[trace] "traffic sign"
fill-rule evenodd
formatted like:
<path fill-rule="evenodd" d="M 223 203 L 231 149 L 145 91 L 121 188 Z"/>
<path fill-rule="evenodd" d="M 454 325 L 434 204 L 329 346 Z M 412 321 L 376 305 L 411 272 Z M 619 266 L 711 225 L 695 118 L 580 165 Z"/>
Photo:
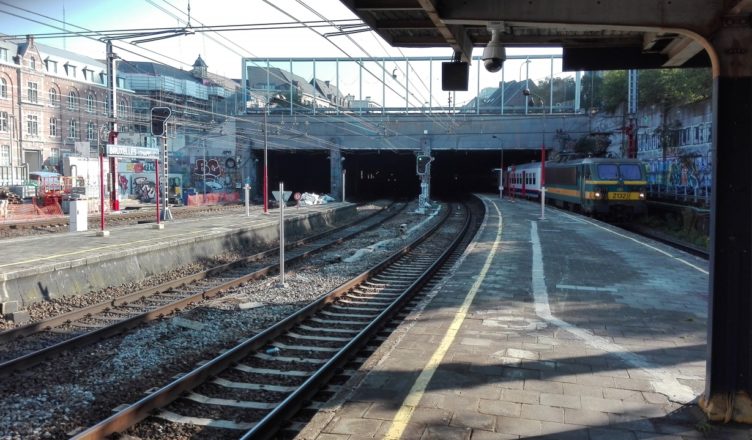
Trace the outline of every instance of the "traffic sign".
<path fill-rule="evenodd" d="M 289 199 L 292 193 L 291 191 L 284 191 L 282 195 L 282 200 L 280 197 L 280 191 L 272 191 L 273 197 L 274 197 L 276 201 L 280 202 L 281 201 L 287 202 Z"/>

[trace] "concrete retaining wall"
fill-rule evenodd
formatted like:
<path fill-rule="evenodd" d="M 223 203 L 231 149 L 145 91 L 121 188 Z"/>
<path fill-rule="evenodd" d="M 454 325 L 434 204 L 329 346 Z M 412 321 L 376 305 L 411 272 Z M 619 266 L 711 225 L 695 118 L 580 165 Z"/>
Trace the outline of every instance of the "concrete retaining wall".
<path fill-rule="evenodd" d="M 75 295 L 132 282 L 139 282 L 150 276 L 172 270 L 186 264 L 210 260 L 216 255 L 227 251 L 247 249 L 256 246 L 268 246 L 278 240 L 278 223 L 270 216 L 269 221 L 259 225 L 232 229 L 213 226 L 203 221 L 207 229 L 168 241 L 161 241 L 157 238 L 151 244 L 125 249 L 113 249 L 83 258 L 73 258 L 64 263 L 44 264 L 28 269 L 3 274 L 2 288 L 10 301 L 18 301 L 20 307 L 24 308 L 32 303 L 65 295 Z M 328 211 L 316 212 L 286 220 L 286 238 L 291 241 L 356 216 L 356 205 L 346 205 Z"/>

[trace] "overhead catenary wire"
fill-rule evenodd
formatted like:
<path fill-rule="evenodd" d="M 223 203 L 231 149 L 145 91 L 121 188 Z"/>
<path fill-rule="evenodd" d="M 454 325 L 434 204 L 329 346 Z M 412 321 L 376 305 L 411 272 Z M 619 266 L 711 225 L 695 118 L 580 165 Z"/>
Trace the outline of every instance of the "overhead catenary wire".
<path fill-rule="evenodd" d="M 6 11 L 0 10 L 0 12 L 6 13 L 22 19 L 30 21 L 55 29 L 61 29 L 60 27 L 31 18 L 12 13 Z M 5 4 L 31 14 L 39 16 L 56 22 L 60 22 L 60 20 L 27 9 L 12 5 L 0 0 L 0 4 Z M 242 119 L 228 115 L 213 112 L 209 112 L 198 109 L 190 108 L 193 111 L 206 114 L 210 116 L 219 116 L 240 120 L 246 121 L 246 119 Z M 112 44 L 118 49 L 144 58 L 159 64 L 161 64 L 160 61 L 127 49 L 118 45 Z M 190 65 L 190 63 L 186 63 L 171 58 L 152 50 L 144 49 L 147 51 L 155 54 L 159 56 L 163 56 L 184 65 Z M 160 102 L 153 98 L 140 95 L 136 95 L 137 99 L 147 100 L 158 103 Z M 294 135 L 307 136 L 307 134 L 293 129 L 285 129 Z M 322 139 L 321 142 L 329 144 L 329 149 L 339 147 L 335 144 Z M 95 32 L 74 24 L 68 23 L 67 24 L 86 31 Z M 189 106 L 181 106 L 178 104 L 174 103 L 172 104 L 184 110 L 189 109 Z M 100 41 L 101 40 L 90 36 L 84 36 L 84 38 Z M 80 32 L 71 32 L 74 36 L 78 36 Z M 322 148 L 315 144 L 313 148 Z M 255 140 L 255 138 L 249 138 L 246 140 Z M 107 102 L 105 101 L 97 101 L 100 102 Z M 255 121 L 250 122 L 255 123 Z"/>
<path fill-rule="evenodd" d="M 347 122 L 348 125 L 352 126 L 355 130 L 345 130 L 353 134 L 359 135 L 363 134 L 361 129 L 364 125 L 367 127 L 371 125 L 370 121 L 364 118 L 346 113 L 340 116 L 346 116 L 346 119 L 353 119 L 358 122 Z M 171 4 L 168 0 L 163 0 L 163 2 L 169 5 L 181 14 L 185 14 L 185 12 Z M 211 39 L 234 53 L 243 57 L 242 54 L 229 48 L 224 44 L 217 42 L 214 38 L 208 37 Z M 322 118 L 303 114 L 297 116 L 308 118 L 315 118 L 317 122 L 321 122 Z M 271 75 L 283 82 L 287 82 L 286 78 L 282 77 L 275 73 L 270 73 Z M 220 34 L 219 36 L 242 50 L 246 50 Z M 172 17 L 183 20 L 171 13 L 167 13 Z M 335 118 L 335 116 L 329 115 L 325 115 L 324 118 Z M 153 0 L 147 0 L 150 4 L 154 4 Z M 165 9 L 157 6 L 160 10 L 164 11 Z M 393 130 L 393 134 L 401 134 Z M 343 122 L 340 117 L 337 122 Z M 290 103 L 290 106 L 298 104 Z M 252 54 L 250 55 L 256 57 L 256 55 Z M 297 105 L 302 108 L 306 108 L 299 105 Z M 390 142 L 387 138 L 386 142 Z M 289 17 L 298 20 L 291 16 Z M 263 66 L 258 66 L 263 69 Z"/>
<path fill-rule="evenodd" d="M 344 121 L 350 128 L 344 127 L 344 131 L 357 135 L 363 135 L 362 128 L 371 126 L 371 124 L 367 119 L 356 117 L 350 114 L 343 114 L 347 117 Z M 147 2 L 153 5 L 170 16 L 176 19 L 180 22 L 187 23 L 185 20 L 155 4 L 153 0 L 147 0 Z M 220 45 L 243 58 L 243 54 L 218 41 L 210 36 L 208 36 L 209 39 Z M 240 49 L 247 52 L 252 56 L 257 57 L 254 54 L 220 34 L 218 34 L 219 37 Z M 322 118 L 303 114 L 296 114 L 295 117 L 308 118 L 315 118 L 316 122 L 321 122 L 328 124 L 326 120 L 322 121 Z M 162 1 L 171 7 L 181 14 L 186 15 L 186 12 L 175 6 L 167 0 Z M 287 79 L 275 73 L 270 72 L 271 75 L 282 82 L 287 82 Z M 305 109 L 304 106 L 290 102 L 290 105 Z M 343 121 L 340 117 L 339 119 L 334 120 L 338 123 L 342 123 Z M 330 119 L 336 116 L 324 115 Z M 347 119 L 355 119 L 357 122 L 348 121 Z M 200 21 L 196 20 L 197 23 L 202 24 Z M 340 147 L 336 146 L 337 150 Z"/>

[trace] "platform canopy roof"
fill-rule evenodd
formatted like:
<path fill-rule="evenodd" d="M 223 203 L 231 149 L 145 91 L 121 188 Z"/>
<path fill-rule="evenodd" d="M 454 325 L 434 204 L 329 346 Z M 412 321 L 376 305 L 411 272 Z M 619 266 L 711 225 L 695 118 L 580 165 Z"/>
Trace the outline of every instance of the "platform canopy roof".
<path fill-rule="evenodd" d="M 470 61 L 473 48 L 485 46 L 492 36 L 488 26 L 501 29 L 503 44 L 510 47 L 558 46 L 564 49 L 564 70 L 599 70 L 633 68 L 684 67 L 710 66 L 710 60 L 701 43 L 692 35 L 712 36 L 721 25 L 735 25 L 724 21 L 727 16 L 738 16 L 752 12 L 752 0 L 568 0 L 340 0 L 391 45 L 397 47 L 450 47 L 463 61 Z"/>

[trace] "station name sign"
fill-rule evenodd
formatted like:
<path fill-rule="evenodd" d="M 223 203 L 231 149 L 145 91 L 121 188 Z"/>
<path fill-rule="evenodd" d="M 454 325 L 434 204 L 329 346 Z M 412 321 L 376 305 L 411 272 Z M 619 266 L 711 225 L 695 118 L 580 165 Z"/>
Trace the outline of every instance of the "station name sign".
<path fill-rule="evenodd" d="M 133 146 L 117 144 L 107 144 L 106 151 L 108 157 L 119 157 L 128 158 L 147 159 L 158 160 L 160 156 L 160 150 L 156 148 L 143 147 L 139 146 Z"/>

